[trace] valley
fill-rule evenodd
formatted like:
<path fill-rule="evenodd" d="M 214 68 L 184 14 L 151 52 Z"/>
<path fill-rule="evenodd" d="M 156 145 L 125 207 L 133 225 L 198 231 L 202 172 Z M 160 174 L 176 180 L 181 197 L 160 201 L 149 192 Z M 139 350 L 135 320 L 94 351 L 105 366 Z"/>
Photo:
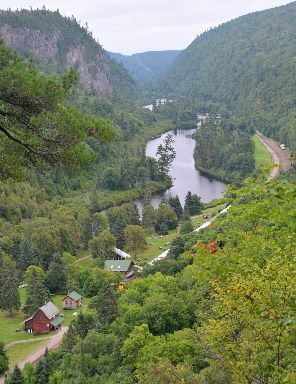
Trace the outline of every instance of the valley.
<path fill-rule="evenodd" d="M 296 169 L 293 156 L 296 150 L 295 115 L 295 23 L 296 1 L 286 5 L 247 14 L 197 34 L 187 48 L 124 54 L 103 47 L 96 33 L 74 16 L 65 16 L 57 9 L 0 9 L 0 384 L 294 384 L 296 380 L 295 363 L 296 305 L 295 261 Z M 123 3 L 117 10 L 109 2 L 114 14 L 137 17 Z M 164 36 L 159 25 L 159 37 L 153 44 L 160 43 Z M 108 13 L 103 3 L 95 7 Z M 164 13 L 173 17 L 173 6 Z M 118 26 L 109 24 L 113 34 Z M 161 11 L 152 23 L 158 24 Z M 145 34 L 145 24 L 137 32 Z M 143 11 L 138 3 L 137 16 Z"/>

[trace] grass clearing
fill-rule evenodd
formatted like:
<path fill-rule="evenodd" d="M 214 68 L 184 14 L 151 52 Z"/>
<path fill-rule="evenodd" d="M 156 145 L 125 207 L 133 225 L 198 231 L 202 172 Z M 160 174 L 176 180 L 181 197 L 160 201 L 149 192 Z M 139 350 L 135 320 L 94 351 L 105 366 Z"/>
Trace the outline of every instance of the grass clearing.
<path fill-rule="evenodd" d="M 7 350 L 7 354 L 9 358 L 9 367 L 12 368 L 26 357 L 36 350 L 40 348 L 48 342 L 48 339 L 43 340 L 37 339 L 36 340 L 32 342 L 16 344 L 8 347 Z M 32 334 L 30 336 L 32 339 Z"/>
<path fill-rule="evenodd" d="M 255 146 L 255 150 L 254 154 L 256 163 L 256 167 L 260 168 L 265 167 L 271 167 L 273 164 L 272 156 L 265 146 L 257 136 L 253 136 L 252 140 Z"/>

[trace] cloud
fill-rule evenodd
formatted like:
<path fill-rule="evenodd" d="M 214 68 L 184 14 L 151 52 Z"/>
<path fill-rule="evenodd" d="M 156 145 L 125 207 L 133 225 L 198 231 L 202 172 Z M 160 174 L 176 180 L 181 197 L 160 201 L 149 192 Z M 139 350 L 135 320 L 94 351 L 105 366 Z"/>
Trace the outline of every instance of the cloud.
<path fill-rule="evenodd" d="M 95 37 L 103 44 L 104 48 L 116 52 L 131 53 L 150 50 L 183 49 L 199 34 L 208 28 L 216 26 L 226 21 L 247 13 L 272 7 L 287 4 L 287 0 L 196 0 L 76 0 L 1 0 L 1 8 L 5 9 L 9 7 L 13 9 L 17 8 L 42 7 L 44 3 L 46 8 L 54 10 L 59 9 L 62 14 L 69 16 L 73 15 L 84 24 L 87 22 Z"/>

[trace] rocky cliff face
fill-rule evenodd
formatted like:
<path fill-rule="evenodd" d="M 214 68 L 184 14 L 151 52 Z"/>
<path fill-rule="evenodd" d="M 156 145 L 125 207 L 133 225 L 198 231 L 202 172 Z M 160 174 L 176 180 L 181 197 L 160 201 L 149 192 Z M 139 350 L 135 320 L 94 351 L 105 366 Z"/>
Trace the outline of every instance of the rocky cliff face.
<path fill-rule="evenodd" d="M 14 49 L 21 55 L 25 57 L 33 57 L 39 66 L 43 71 L 50 72 L 60 73 L 70 68 L 74 68 L 77 72 L 79 76 L 80 85 L 83 89 L 93 91 L 98 94 L 110 97 L 120 90 L 133 89 L 135 83 L 126 70 L 112 60 L 87 30 L 79 25 L 74 18 L 64 18 L 58 12 L 42 11 L 29 11 L 23 10 L 14 12 L 8 11 L 0 11 L 0 36 L 6 44 Z"/>

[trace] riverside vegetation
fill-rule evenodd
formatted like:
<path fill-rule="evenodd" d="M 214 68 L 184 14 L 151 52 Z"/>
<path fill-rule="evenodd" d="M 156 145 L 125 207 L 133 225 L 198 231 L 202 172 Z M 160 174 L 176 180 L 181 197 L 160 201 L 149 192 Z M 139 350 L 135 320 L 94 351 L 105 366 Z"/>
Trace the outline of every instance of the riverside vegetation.
<path fill-rule="evenodd" d="M 103 91 L 97 83 L 97 89 L 87 89 L 71 68 L 65 75 L 43 74 L 44 58 L 37 60 L 37 67 L 26 59 L 21 59 L 1 42 L 0 97 L 1 180 L 0 187 L 0 305 L 3 324 L 30 314 L 51 297 L 55 302 L 69 289 L 78 289 L 86 299 L 83 309 L 72 322 L 68 315 L 69 330 L 59 350 L 45 355 L 34 368 L 29 363 L 22 372 L 16 367 L 7 380 L 8 384 L 136 383 L 163 384 L 243 384 L 292 384 L 296 382 L 295 363 L 295 205 L 296 191 L 293 170 L 276 181 L 265 183 L 265 174 L 257 170 L 251 137 L 256 127 L 268 133 L 266 115 L 283 124 L 278 133 L 271 124 L 269 133 L 284 139 L 293 148 L 293 107 L 286 120 L 278 112 L 284 110 L 288 96 L 278 99 L 281 104 L 275 107 L 272 94 L 282 88 L 270 79 L 268 60 L 259 60 L 256 53 L 260 38 L 248 39 L 253 48 L 247 52 L 247 57 L 255 61 L 258 76 L 252 83 L 245 72 L 245 81 L 235 91 L 231 88 L 229 66 L 237 62 L 247 34 L 254 33 L 254 20 L 263 40 L 266 40 L 267 17 L 271 16 L 269 52 L 273 53 L 280 35 L 290 45 L 292 24 L 290 17 L 292 5 L 238 19 L 203 35 L 177 58 L 175 81 L 169 72 L 163 83 L 163 92 L 173 90 L 175 101 L 151 112 L 138 107 L 132 98 L 128 100 L 115 85 Z M 168 174 L 174 155 L 171 136 L 158 149 L 159 159 L 145 158 L 145 141 L 171 128 L 193 127 L 197 112 L 211 112 L 208 120 L 196 134 L 197 148 L 194 155 L 197 166 L 236 182 L 241 186 L 229 186 L 223 201 L 216 202 L 231 204 L 229 212 L 200 233 L 193 232 L 192 216 L 200 213 L 203 207 L 198 196 L 187 193 L 184 210 L 177 197 L 163 202 L 156 211 L 149 202 L 153 192 L 167 188 L 172 182 Z M 111 256 L 113 246 L 126 247 L 136 259 L 146 246 L 147 230 L 151 237 L 156 231 L 160 237 L 170 233 L 170 252 L 166 260 L 144 268 L 138 278 L 126 285 L 123 292 L 116 289 L 120 277 L 101 268 L 105 259 Z M 2 26 L 11 25 L 10 34 L 16 28 L 29 27 L 45 34 L 64 23 L 60 33 L 72 41 L 72 28 L 75 37 L 104 55 L 86 27 L 81 27 L 73 18 L 64 22 L 59 13 L 42 10 L 36 11 L 1 12 Z M 222 67 L 213 90 L 214 76 L 209 75 L 207 85 L 200 82 L 214 66 L 203 64 L 206 56 L 211 63 L 211 56 L 202 52 L 213 42 Z M 181 79 L 188 75 L 185 59 L 190 58 L 192 68 L 200 67 L 192 79 L 192 94 Z M 0 373 L 6 372 L 9 363 L 5 346 L 0 343 Z M 146 205 L 140 222 L 137 209 L 129 200 L 143 196 Z M 229 34 L 240 43 L 234 46 L 233 61 L 225 59 L 224 53 L 230 49 Z M 89 246 L 93 257 L 92 264 L 80 263 L 77 253 L 83 260 Z M 284 80 L 291 74 L 289 63 L 279 72 Z M 16 331 L 11 341 L 28 336 Z M 286 56 L 278 55 L 276 64 L 286 63 Z M 57 74 L 67 69 L 67 63 L 61 62 Z M 180 228 L 180 236 L 171 236 L 178 224 Z M 17 289 L 20 282 L 28 284 L 25 290 Z M 198 48 L 200 61 L 195 60 L 195 44 Z M 100 57 L 111 71 L 113 64 Z M 283 22 L 280 27 L 275 21 L 280 14 Z M 182 82 L 178 93 L 174 87 L 178 81 Z M 42 25 L 36 26 L 38 16 L 42 16 Z M 264 109 L 255 113 L 252 104 Z M 118 74 L 126 71 L 117 63 Z M 288 93 L 291 101 L 294 94 L 291 86 Z M 247 82 L 253 90 L 246 94 Z M 28 57 L 30 51 L 18 52 Z M 214 116 L 222 114 L 221 123 Z M 128 76 L 127 94 L 131 84 Z M 244 28 L 237 34 L 238 25 Z M 139 101 L 148 96 L 144 92 Z M 287 88 L 288 80 L 281 83 Z"/>

